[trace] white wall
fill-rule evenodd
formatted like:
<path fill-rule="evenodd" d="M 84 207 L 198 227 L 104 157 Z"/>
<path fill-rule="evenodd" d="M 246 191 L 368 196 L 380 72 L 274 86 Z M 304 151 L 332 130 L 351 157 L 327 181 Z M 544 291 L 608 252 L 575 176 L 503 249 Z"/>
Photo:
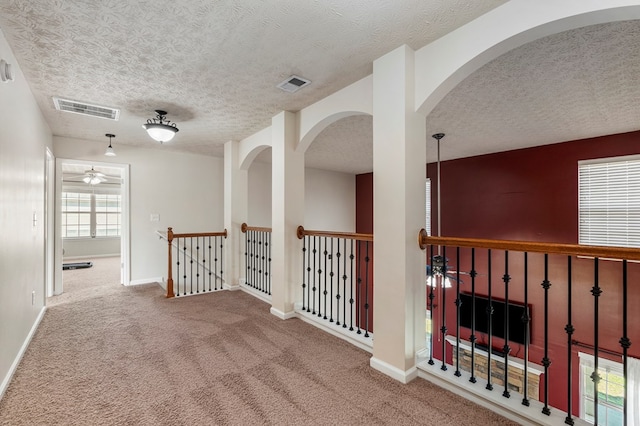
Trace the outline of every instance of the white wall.
<path fill-rule="evenodd" d="M 305 168 L 305 222 L 303 226 L 308 229 L 347 232 L 355 232 L 355 175 L 315 169 Z M 254 162 L 249 169 L 248 173 L 249 213 L 248 211 L 249 225 L 271 227 L 271 163 Z"/>
<path fill-rule="evenodd" d="M 104 237 L 100 238 L 71 238 L 63 239 L 63 258 L 65 261 L 69 259 L 94 257 L 115 256 L 119 256 L 121 249 L 121 241 L 119 237 Z"/>
<path fill-rule="evenodd" d="M 0 115 L 2 122 L 0 129 L 0 223 L 2 227 L 2 241 L 0 251 L 0 398 L 8 385 L 9 376 L 16 366 L 21 349 L 44 307 L 45 295 L 44 250 L 45 156 L 46 147 L 51 145 L 51 132 L 40 111 L 18 64 L 2 33 L 0 31 L 0 58 L 12 64 L 15 77 L 15 82 L 0 83 Z M 32 304 L 32 291 L 35 296 Z"/>
<path fill-rule="evenodd" d="M 355 175 L 337 172 L 306 168 L 305 173 L 305 220 L 304 227 L 308 229 L 347 232 L 355 232 Z"/>
<path fill-rule="evenodd" d="M 117 157 L 104 157 L 104 144 L 68 138 L 54 137 L 54 155 L 58 158 L 130 164 L 130 177 L 131 281 L 135 283 L 166 277 L 166 242 L 160 240 L 155 233 L 156 230 L 166 231 L 169 226 L 177 233 L 220 231 L 224 228 L 223 209 L 223 158 L 184 153 L 168 150 L 159 145 L 149 148 L 140 148 L 114 144 Z M 151 222 L 151 214 L 159 214 L 159 222 Z"/>
<path fill-rule="evenodd" d="M 248 223 L 250 226 L 267 227 L 271 227 L 271 221 L 272 205 L 271 201 L 272 193 L 272 187 L 271 164 L 262 162 L 253 162 L 248 171 Z"/>

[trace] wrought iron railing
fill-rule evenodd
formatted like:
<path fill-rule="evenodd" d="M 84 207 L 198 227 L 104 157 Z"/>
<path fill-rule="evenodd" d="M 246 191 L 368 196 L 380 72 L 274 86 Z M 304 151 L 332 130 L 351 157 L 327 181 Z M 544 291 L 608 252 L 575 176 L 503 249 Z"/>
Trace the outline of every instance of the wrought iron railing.
<path fill-rule="evenodd" d="M 245 249 L 244 253 L 245 261 L 245 276 L 244 285 L 265 295 L 271 296 L 271 228 L 249 226 L 244 222 L 241 227 L 241 231 L 245 234 Z"/>
<path fill-rule="evenodd" d="M 593 421 L 599 423 L 599 398 L 604 397 L 600 387 L 599 360 L 615 358 L 622 361 L 624 379 L 623 409 L 624 425 L 631 414 L 631 402 L 627 397 L 627 370 L 630 357 L 640 358 L 640 350 L 631 351 L 632 336 L 637 340 L 640 334 L 629 327 L 640 320 L 640 314 L 630 310 L 630 290 L 634 288 L 636 302 L 640 280 L 640 249 L 515 241 L 428 237 L 423 229 L 418 238 L 420 247 L 427 250 L 427 302 L 430 315 L 431 328 L 428 360 L 419 364 L 421 369 L 453 383 L 464 381 L 476 384 L 480 375 L 484 386 L 475 386 L 474 393 L 494 392 L 494 385 L 499 384 L 504 398 L 511 398 L 514 391 L 520 392 L 522 411 L 539 409 L 544 418 L 552 414 L 563 418 L 565 423 L 573 425 L 579 415 L 578 399 L 580 383 L 577 373 L 577 348 L 590 352 L 595 360 L 589 385 L 594 404 Z M 530 382 L 532 369 L 541 373 L 538 390 Z M 447 280 L 453 283 L 448 288 L 442 284 Z M 466 359 L 466 368 L 461 368 L 460 362 Z M 517 386 L 511 376 L 519 376 Z M 434 341 L 437 336 L 441 345 Z"/>
<path fill-rule="evenodd" d="M 306 230 L 300 225 L 297 232 L 298 238 L 303 240 L 302 255 L 302 299 L 299 304 L 300 310 L 336 326 L 345 331 L 353 332 L 365 338 L 371 338 L 373 330 L 373 234 L 362 234 Z"/>
<path fill-rule="evenodd" d="M 187 233 L 177 234 L 169 227 L 166 236 L 168 244 L 167 298 L 184 296 L 205 293 L 222 290 L 224 282 L 224 257 L 225 241 L 228 231 L 204 233 Z"/>

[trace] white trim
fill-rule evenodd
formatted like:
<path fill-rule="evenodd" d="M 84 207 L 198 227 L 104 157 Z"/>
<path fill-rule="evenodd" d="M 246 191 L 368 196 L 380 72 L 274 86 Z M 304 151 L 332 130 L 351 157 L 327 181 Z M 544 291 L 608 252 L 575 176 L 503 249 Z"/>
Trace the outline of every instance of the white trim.
<path fill-rule="evenodd" d="M 23 356 L 27 349 L 36 331 L 37 330 L 46 311 L 47 307 L 45 305 L 40 311 L 31 329 L 21 347 L 6 375 L 4 379 L 0 385 L 0 400 L 1 400 L 9 386 L 10 383 L 21 361 Z"/>
<path fill-rule="evenodd" d="M 342 327 L 334 322 L 330 322 L 319 318 L 315 315 L 307 312 L 302 309 L 302 304 L 296 304 L 295 309 L 295 313 L 298 318 L 324 331 L 350 343 L 357 347 L 370 353 L 373 353 L 373 333 L 369 332 L 369 337 L 364 337 L 363 333 L 359 334 Z"/>
<path fill-rule="evenodd" d="M 270 313 L 283 320 L 291 319 L 292 318 L 296 317 L 296 313 L 293 311 L 286 313 L 283 312 L 273 307 L 270 308 Z"/>
<path fill-rule="evenodd" d="M 228 284 L 225 282 L 222 284 L 224 289 L 230 291 L 236 291 L 241 290 L 241 287 L 238 285 L 234 285 Z"/>
<path fill-rule="evenodd" d="M 493 392 L 485 389 L 487 381 L 477 376 L 476 383 L 469 382 L 470 374 L 464 371 L 460 371 L 461 377 L 455 377 L 455 366 L 447 364 L 448 370 L 444 371 L 440 369 L 441 364 L 431 365 L 425 360 L 420 360 L 417 365 L 420 377 L 460 396 L 522 425 L 563 425 L 567 413 L 553 407 L 549 416 L 542 414 L 543 404 L 537 400 L 529 399 L 530 407 L 523 406 L 521 394 L 512 391 L 510 399 L 502 396 L 502 389 L 494 388 Z M 574 425 L 585 426 L 590 424 L 573 415 Z"/>
<path fill-rule="evenodd" d="M 233 289 L 236 289 L 241 290 L 269 304 L 271 304 L 272 299 L 270 295 L 268 295 L 263 292 L 257 290 L 243 283 L 244 279 L 241 279 L 241 284 L 238 286 L 234 286 L 237 287 Z"/>
<path fill-rule="evenodd" d="M 125 285 L 130 286 L 131 286 L 147 284 L 155 283 L 162 284 L 164 281 L 164 277 L 154 277 L 152 278 L 146 278 L 134 280 L 132 280 L 127 284 Z"/>
<path fill-rule="evenodd" d="M 585 160 L 579 160 L 578 165 L 594 164 L 603 163 L 615 162 L 628 161 L 633 161 L 640 160 L 640 154 L 632 154 L 634 155 L 619 156 L 600 158 Z"/>
<path fill-rule="evenodd" d="M 410 382 L 419 376 L 419 370 L 414 366 L 408 370 L 404 371 L 385 362 L 374 357 L 370 357 L 370 366 L 374 369 L 404 384 L 406 384 Z"/>

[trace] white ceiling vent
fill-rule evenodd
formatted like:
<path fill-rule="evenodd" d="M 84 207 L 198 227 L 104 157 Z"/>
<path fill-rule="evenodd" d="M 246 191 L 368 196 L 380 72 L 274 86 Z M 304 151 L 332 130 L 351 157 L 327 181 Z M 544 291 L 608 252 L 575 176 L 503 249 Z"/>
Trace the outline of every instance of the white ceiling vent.
<path fill-rule="evenodd" d="M 292 93 L 309 84 L 311 81 L 301 77 L 293 75 L 278 85 L 276 86 L 284 91 Z"/>
<path fill-rule="evenodd" d="M 58 98 L 59 97 L 53 97 L 53 101 L 56 109 L 62 111 L 80 114 L 95 117 L 113 120 L 118 120 L 120 113 L 119 109 L 85 103 L 77 101 Z"/>

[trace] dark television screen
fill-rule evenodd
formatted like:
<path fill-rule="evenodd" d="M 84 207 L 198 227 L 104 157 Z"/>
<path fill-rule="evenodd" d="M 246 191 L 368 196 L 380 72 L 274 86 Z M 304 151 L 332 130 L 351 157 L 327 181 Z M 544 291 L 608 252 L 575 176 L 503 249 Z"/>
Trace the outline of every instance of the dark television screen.
<path fill-rule="evenodd" d="M 527 308 L 522 304 L 514 303 L 509 301 L 509 341 L 522 344 L 525 344 L 525 327 L 522 318 Z M 481 333 L 488 334 L 488 316 L 486 310 L 488 303 L 488 297 L 475 295 L 475 327 L 476 333 Z M 505 302 L 497 299 L 492 299 L 491 303 L 494 310 L 492 317 L 492 336 L 502 338 L 506 337 L 504 331 L 505 312 Z M 460 310 L 460 326 L 471 329 L 472 325 L 472 307 L 473 299 L 471 294 L 461 293 L 460 296 L 461 301 Z M 531 322 L 529 322 L 529 339 L 531 334 L 530 329 Z"/>

